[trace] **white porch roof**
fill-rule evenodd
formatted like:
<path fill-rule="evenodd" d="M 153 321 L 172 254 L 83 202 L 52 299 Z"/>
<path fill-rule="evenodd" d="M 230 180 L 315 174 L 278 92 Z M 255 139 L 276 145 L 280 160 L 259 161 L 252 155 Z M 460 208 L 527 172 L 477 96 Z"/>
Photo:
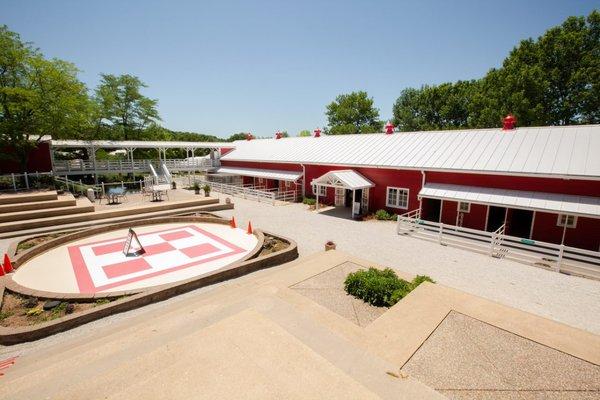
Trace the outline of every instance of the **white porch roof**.
<path fill-rule="evenodd" d="M 331 187 L 342 187 L 346 189 L 356 190 L 375 186 L 373 183 L 360 174 L 352 170 L 335 170 L 327 173 L 318 178 L 314 179 L 312 182 L 313 185 L 317 185 Z"/>
<path fill-rule="evenodd" d="M 556 213 L 600 218 L 600 198 L 594 197 L 558 194 L 541 192 L 501 189 L 447 184 L 427 183 L 419 193 L 419 197 L 475 203 L 497 206 L 542 211 Z"/>
<path fill-rule="evenodd" d="M 254 169 L 248 168 L 220 167 L 214 172 L 221 174 L 234 175 L 254 177 L 287 181 L 295 182 L 302 177 L 302 172 L 291 171 L 275 170 Z"/>

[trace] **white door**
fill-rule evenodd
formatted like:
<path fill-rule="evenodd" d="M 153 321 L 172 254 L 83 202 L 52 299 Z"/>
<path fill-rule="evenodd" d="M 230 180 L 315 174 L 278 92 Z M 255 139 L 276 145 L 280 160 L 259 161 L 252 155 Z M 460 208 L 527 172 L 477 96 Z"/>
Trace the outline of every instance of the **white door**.
<path fill-rule="evenodd" d="M 335 191 L 335 206 L 344 206 L 345 200 L 345 189 L 341 188 L 336 188 Z"/>
<path fill-rule="evenodd" d="M 362 191 L 361 207 L 364 215 L 368 213 L 369 201 L 369 188 L 364 188 Z"/>

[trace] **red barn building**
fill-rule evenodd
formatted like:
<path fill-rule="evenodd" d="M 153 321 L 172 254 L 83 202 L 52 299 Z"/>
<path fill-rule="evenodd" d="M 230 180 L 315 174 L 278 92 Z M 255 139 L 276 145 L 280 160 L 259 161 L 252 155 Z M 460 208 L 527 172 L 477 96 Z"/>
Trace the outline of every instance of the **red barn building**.
<path fill-rule="evenodd" d="M 319 196 L 319 201 L 336 206 L 351 206 L 353 215 L 384 209 L 400 215 L 418 209 L 422 219 L 492 232 L 504 223 L 508 235 L 599 251 L 600 247 L 600 125 L 575 126 L 440 131 L 382 134 L 367 134 L 236 141 L 236 148 L 221 157 L 221 166 L 216 173 L 241 176 L 244 183 L 283 190 L 297 190 L 299 194 L 312 197 Z"/>

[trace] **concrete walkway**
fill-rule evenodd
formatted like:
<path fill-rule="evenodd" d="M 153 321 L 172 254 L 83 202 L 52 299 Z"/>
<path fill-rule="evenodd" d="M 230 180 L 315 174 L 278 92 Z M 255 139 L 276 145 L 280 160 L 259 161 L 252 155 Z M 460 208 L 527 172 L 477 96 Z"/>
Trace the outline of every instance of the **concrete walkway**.
<path fill-rule="evenodd" d="M 329 240 L 336 242 L 338 250 L 413 274 L 427 274 L 442 284 L 576 327 L 600 334 L 600 282 L 561 274 L 506 260 L 499 260 L 486 256 L 409 237 L 398 236 L 395 232 L 395 223 L 376 221 L 359 222 L 339 217 L 339 211 L 319 214 L 307 210 L 307 206 L 300 204 L 292 204 L 277 206 L 242 199 L 234 197 L 235 209 L 216 213 L 224 217 L 235 216 L 239 227 L 245 227 L 250 219 L 253 226 L 289 237 L 297 241 L 301 257 L 323 250 L 324 243 Z M 213 192 L 223 200 L 226 196 Z"/>

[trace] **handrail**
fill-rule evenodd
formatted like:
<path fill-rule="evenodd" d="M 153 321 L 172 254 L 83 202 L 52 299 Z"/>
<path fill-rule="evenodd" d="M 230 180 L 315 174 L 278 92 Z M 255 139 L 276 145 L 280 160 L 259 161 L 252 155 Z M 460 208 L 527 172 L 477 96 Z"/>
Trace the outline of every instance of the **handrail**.
<path fill-rule="evenodd" d="M 420 210 L 414 210 L 398 216 L 397 229 L 397 234 L 406 234 L 413 233 L 436 240 L 441 244 L 450 244 L 472 248 L 477 248 L 494 257 L 508 257 L 517 261 L 538 264 L 551 264 L 556 271 L 560 271 L 566 266 L 582 267 L 600 272 L 600 252 L 576 248 L 558 244 L 517 237 L 506 234 L 506 228 L 504 224 L 494 231 L 490 232 L 430 221 L 420 220 Z"/>
<path fill-rule="evenodd" d="M 149 171 L 151 163 L 155 161 L 150 159 L 132 160 L 88 160 L 77 159 L 73 160 L 53 160 L 53 171 L 58 173 L 73 172 L 89 172 L 100 171 L 119 172 L 123 173 L 139 171 Z M 162 162 L 172 171 L 184 171 L 203 170 L 217 167 L 221 164 L 218 160 L 202 159 L 167 159 Z"/>

